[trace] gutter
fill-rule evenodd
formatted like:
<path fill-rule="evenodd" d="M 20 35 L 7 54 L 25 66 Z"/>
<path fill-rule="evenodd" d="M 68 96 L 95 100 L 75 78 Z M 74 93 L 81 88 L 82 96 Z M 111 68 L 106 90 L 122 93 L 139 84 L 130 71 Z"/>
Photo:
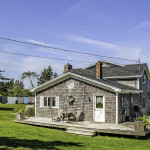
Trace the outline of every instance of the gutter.
<path fill-rule="evenodd" d="M 120 76 L 108 77 L 102 77 L 105 79 L 113 79 L 117 78 L 118 79 L 131 78 L 135 78 L 142 77 L 142 75 L 139 75 L 135 76 Z"/>

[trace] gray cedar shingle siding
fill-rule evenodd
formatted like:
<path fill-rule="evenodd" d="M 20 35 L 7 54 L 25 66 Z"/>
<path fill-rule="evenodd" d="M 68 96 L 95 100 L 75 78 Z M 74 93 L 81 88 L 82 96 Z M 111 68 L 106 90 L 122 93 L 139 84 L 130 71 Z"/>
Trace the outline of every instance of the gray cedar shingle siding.
<path fill-rule="evenodd" d="M 83 111 L 84 115 L 84 120 L 89 121 L 93 121 L 93 94 L 105 94 L 105 122 L 108 123 L 115 123 L 116 121 L 116 97 L 115 93 L 87 84 L 73 79 L 69 79 L 72 80 L 73 80 L 75 85 L 73 89 L 71 90 L 70 91 L 67 87 L 67 84 L 69 80 L 63 82 L 53 87 L 42 91 L 43 92 L 37 93 L 37 104 L 36 102 L 37 110 L 37 116 L 44 117 L 51 117 L 59 110 L 52 108 L 41 108 L 40 105 L 40 96 L 51 96 L 57 95 L 60 97 L 59 100 L 59 108 L 61 108 L 66 112 L 72 112 L 72 110 L 75 114 L 80 108 Z M 72 107 L 69 105 L 69 101 L 68 99 L 69 95 L 73 95 L 76 99 Z M 89 101 L 89 97 L 90 97 L 91 101 Z"/>

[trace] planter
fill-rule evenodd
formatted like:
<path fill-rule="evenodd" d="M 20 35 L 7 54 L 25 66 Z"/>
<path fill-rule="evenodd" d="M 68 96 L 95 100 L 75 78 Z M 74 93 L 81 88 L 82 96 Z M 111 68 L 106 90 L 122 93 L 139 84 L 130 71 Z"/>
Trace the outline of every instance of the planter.
<path fill-rule="evenodd" d="M 16 116 L 16 120 L 21 120 L 25 119 L 25 114 L 23 113 L 18 113 L 17 111 Z"/>
<path fill-rule="evenodd" d="M 144 125 L 144 121 L 134 121 L 134 129 L 135 131 L 144 132 L 146 130 L 146 126 Z"/>

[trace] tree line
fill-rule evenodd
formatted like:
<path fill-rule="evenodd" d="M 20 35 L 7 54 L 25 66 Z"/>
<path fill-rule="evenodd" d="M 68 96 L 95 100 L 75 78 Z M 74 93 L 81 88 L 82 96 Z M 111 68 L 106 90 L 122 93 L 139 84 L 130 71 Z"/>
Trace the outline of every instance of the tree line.
<path fill-rule="evenodd" d="M 3 76 L 2 73 L 5 71 L 0 70 L 0 96 L 4 96 L 19 97 L 25 97 L 32 96 L 35 94 L 32 92 L 30 92 L 30 89 L 26 89 L 24 88 L 24 84 L 22 80 L 28 80 L 31 88 L 33 88 L 35 87 L 34 83 L 35 84 L 34 80 L 36 79 L 37 83 L 37 85 L 40 85 L 57 77 L 59 75 L 56 72 L 54 73 L 50 65 L 48 67 L 43 69 L 40 74 L 38 74 L 35 72 L 27 71 L 29 72 L 23 72 L 20 80 L 9 79 Z"/>

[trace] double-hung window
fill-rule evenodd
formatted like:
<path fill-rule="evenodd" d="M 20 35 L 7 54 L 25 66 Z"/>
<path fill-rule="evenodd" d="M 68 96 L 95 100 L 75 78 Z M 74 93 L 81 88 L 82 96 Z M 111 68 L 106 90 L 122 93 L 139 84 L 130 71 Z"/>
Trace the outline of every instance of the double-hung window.
<path fill-rule="evenodd" d="M 53 108 L 59 108 L 59 97 L 57 96 L 41 96 L 40 99 L 40 107 L 44 107 Z"/>
<path fill-rule="evenodd" d="M 146 75 L 144 73 L 143 78 L 143 83 L 146 83 Z"/>

